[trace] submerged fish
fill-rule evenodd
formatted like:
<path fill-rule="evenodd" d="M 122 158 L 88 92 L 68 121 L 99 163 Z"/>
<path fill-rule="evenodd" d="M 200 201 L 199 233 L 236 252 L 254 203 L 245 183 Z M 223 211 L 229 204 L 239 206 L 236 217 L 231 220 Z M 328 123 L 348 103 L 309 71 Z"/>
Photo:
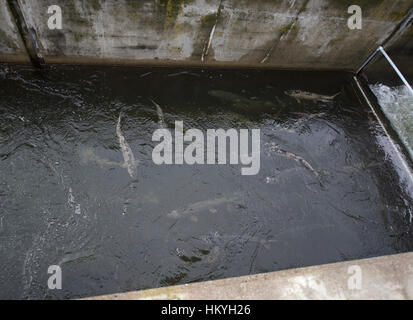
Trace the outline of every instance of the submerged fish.
<path fill-rule="evenodd" d="M 162 110 L 160 106 L 153 100 L 149 98 L 148 98 L 154 105 L 156 108 L 157 113 L 159 121 L 158 123 L 161 128 L 165 128 L 165 124 L 163 111 Z"/>
<path fill-rule="evenodd" d="M 218 246 L 214 246 L 211 251 L 210 251 L 206 260 L 208 263 L 212 264 L 218 261 L 221 256 L 222 256 L 222 252 L 223 250 Z"/>
<path fill-rule="evenodd" d="M 346 172 L 355 172 L 372 168 L 376 168 L 384 165 L 386 163 L 382 162 L 372 162 L 368 163 L 355 163 L 351 165 L 344 166 L 342 169 Z"/>
<path fill-rule="evenodd" d="M 210 212 L 214 212 L 215 207 L 224 204 L 230 204 L 239 199 L 236 197 L 221 197 L 223 198 L 218 198 L 210 200 L 206 200 L 190 204 L 181 208 L 174 210 L 167 215 L 168 217 L 177 219 L 179 218 L 206 210 L 210 210 Z"/>
<path fill-rule="evenodd" d="M 296 99 L 299 104 L 301 100 L 322 101 L 332 101 L 336 96 L 340 94 L 340 92 L 336 93 L 336 94 L 331 96 L 318 94 L 316 93 L 312 93 L 304 91 L 298 90 L 292 90 L 288 91 L 285 91 L 285 95 L 286 94 Z"/>
<path fill-rule="evenodd" d="M 130 147 L 122 133 L 121 128 L 121 113 L 120 113 L 117 124 L 116 129 L 116 133 L 118 137 L 122 153 L 124 160 L 124 164 L 126 165 L 128 173 L 132 178 L 136 178 L 137 176 L 137 166 L 138 162 L 135 159 L 132 151 Z"/>
<path fill-rule="evenodd" d="M 78 252 L 65 254 L 58 264 L 60 266 L 66 263 L 70 263 L 78 260 L 85 259 L 91 257 L 95 255 L 95 252 L 92 250 L 86 250 L 88 251 L 84 251 Z"/>
<path fill-rule="evenodd" d="M 127 168 L 128 167 L 124 164 L 126 163 L 115 162 L 110 160 L 104 159 L 95 154 L 94 150 L 92 148 L 88 147 L 87 148 L 83 148 L 80 152 L 81 163 L 87 164 L 85 163 L 93 162 L 102 167 L 104 166 L 117 167 Z"/>
<path fill-rule="evenodd" d="M 179 72 L 173 73 L 166 75 L 169 77 L 174 77 L 182 75 L 189 75 L 197 77 L 200 77 L 200 75 L 192 72 L 186 71 L 183 71 Z"/>
<path fill-rule="evenodd" d="M 217 232 L 207 235 L 201 236 L 200 239 L 201 240 L 208 243 L 224 242 L 226 244 L 233 242 L 251 243 L 255 243 L 262 246 L 266 249 L 270 249 L 270 244 L 277 241 L 278 240 L 274 239 L 267 240 L 259 237 L 246 235 L 221 235 Z"/>
<path fill-rule="evenodd" d="M 306 160 L 299 156 L 291 152 L 287 151 L 284 150 L 278 147 L 275 143 L 271 143 L 269 149 L 289 158 L 294 160 L 298 162 L 308 169 L 309 169 L 317 178 L 319 174 L 318 173 Z"/>
<path fill-rule="evenodd" d="M 272 108 L 276 105 L 269 101 L 262 101 L 249 99 L 233 93 L 225 91 L 219 90 L 212 90 L 207 93 L 211 96 L 230 103 L 235 108 L 240 109 L 244 111 L 250 111 L 256 109 L 263 108 Z"/>

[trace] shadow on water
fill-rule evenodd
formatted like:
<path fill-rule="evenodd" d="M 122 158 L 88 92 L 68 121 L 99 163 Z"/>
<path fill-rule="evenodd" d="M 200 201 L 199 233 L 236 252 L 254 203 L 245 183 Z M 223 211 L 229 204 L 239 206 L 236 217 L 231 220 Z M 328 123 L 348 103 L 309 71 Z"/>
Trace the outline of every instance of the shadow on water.
<path fill-rule="evenodd" d="M 368 257 L 413 250 L 411 182 L 402 179 L 383 145 L 384 134 L 371 113 L 356 97 L 348 74 L 243 70 L 204 70 L 200 69 L 55 67 L 39 72 L 28 67 L 2 66 L 0 70 L 0 269 L 0 298 L 73 298 L 213 279 Z M 241 165 L 154 165 L 151 152 L 157 143 L 152 141 L 152 133 L 161 126 L 172 129 L 176 120 L 184 121 L 184 129 L 257 128 L 261 130 L 261 169 L 256 176 L 241 176 Z M 48 266 L 57 264 L 63 268 L 63 290 L 47 290 Z M 123 154 L 128 146 L 138 162 L 135 176 L 129 173 Z M 122 111 L 120 132 L 127 144 L 122 147 L 116 127 Z M 288 90 L 302 90 L 298 97 Z M 303 91 L 325 96 L 304 95 Z"/>

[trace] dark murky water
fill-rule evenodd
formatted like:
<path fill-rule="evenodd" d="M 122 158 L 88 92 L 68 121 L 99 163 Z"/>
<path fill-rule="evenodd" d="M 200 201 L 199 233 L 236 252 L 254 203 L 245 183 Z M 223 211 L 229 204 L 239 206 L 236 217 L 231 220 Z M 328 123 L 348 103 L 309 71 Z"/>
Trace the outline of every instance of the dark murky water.
<path fill-rule="evenodd" d="M 369 110 L 359 103 L 348 75 L 325 73 L 307 73 L 236 70 L 180 70 L 164 69 L 63 67 L 37 72 L 27 67 L 2 66 L 0 74 L 0 298 L 73 298 L 257 273 L 413 250 L 412 209 L 412 190 L 381 129 Z M 148 98 L 152 98 L 162 107 L 168 127 L 173 128 L 175 120 L 183 120 L 185 129 L 261 128 L 261 170 L 257 176 L 241 176 L 240 165 L 153 165 L 152 151 L 157 142 L 152 142 L 152 134 L 159 126 L 156 110 Z M 133 180 L 122 165 L 123 159 L 115 126 L 122 110 L 122 130 L 138 161 L 137 178 Z M 332 102 L 302 100 L 300 104 L 283 92 L 290 89 L 298 89 L 330 95 L 341 92 Z M 60 264 L 63 272 L 63 290 L 47 290 L 48 266 Z M 317 173 L 312 172 L 301 163 L 275 152 L 274 145 L 305 159 Z M 232 102 L 209 94 L 213 89 L 228 92 L 243 97 Z M 171 217 L 170 213 L 188 206 L 195 209 L 179 218 Z"/>

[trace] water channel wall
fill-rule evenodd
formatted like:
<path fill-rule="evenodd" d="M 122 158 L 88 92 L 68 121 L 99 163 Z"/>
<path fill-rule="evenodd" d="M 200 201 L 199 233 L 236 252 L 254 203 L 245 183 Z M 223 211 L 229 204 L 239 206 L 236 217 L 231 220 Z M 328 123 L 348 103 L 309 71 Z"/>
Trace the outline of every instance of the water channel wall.
<path fill-rule="evenodd" d="M 0 62 L 30 63 L 38 60 L 47 64 L 59 63 L 78 64 L 188 65 L 215 65 L 220 66 L 350 70 L 354 72 L 378 45 L 388 43 L 395 59 L 410 68 L 408 61 L 413 49 L 411 21 L 409 22 L 413 6 L 413 0 L 108 0 L 0 0 Z M 355 12 L 347 13 L 350 5 L 358 5 L 362 10 L 362 29 L 349 29 L 348 20 Z M 48 14 L 48 8 L 53 5 L 59 5 L 62 15 L 62 29 L 50 29 L 47 22 L 54 12 Z"/>

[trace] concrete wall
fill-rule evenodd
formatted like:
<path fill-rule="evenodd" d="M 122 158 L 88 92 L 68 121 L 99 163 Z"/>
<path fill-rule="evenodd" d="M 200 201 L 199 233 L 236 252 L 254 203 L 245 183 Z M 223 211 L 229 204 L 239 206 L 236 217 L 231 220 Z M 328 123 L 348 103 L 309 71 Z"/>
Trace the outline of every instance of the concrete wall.
<path fill-rule="evenodd" d="M 400 299 L 413 300 L 413 253 L 405 253 L 396 255 L 331 264 L 241 277 L 176 286 L 115 294 L 89 298 L 90 299 L 101 299 L 144 300 L 153 299 L 200 300 L 204 299 L 219 300 L 245 300 L 256 299 L 260 300 L 273 299 L 346 299 L 350 300 L 365 299 Z M 354 279 L 357 271 L 357 286 L 354 287 Z M 353 287 L 348 286 L 350 281 Z"/>
<path fill-rule="evenodd" d="M 413 84 L 413 24 L 407 29 L 406 29 L 402 36 L 391 46 L 389 50 L 389 54 L 397 65 L 402 71 L 405 74 L 411 85 Z"/>
<path fill-rule="evenodd" d="M 388 54 L 398 67 L 411 85 L 413 84 L 413 9 L 411 9 L 402 29 L 396 33 L 385 47 Z M 370 80 L 373 82 L 385 82 L 390 81 L 390 85 L 392 83 L 401 85 L 402 82 L 395 76 L 395 74 L 388 65 L 384 58 L 376 59 L 366 70 Z"/>
<path fill-rule="evenodd" d="M 11 62 L 29 62 L 27 54 L 20 36 L 8 6 L 5 0 L 0 0 L 0 61 Z"/>
<path fill-rule="evenodd" d="M 343 69 L 355 70 L 374 49 L 389 36 L 412 6 L 412 0 L 115 0 L 19 0 L 27 25 L 37 31 L 41 53 L 47 63 L 102 63 L 169 64 L 223 65 L 290 68 Z M 4 0 L 0 0 L 0 14 L 7 17 L 0 20 L 0 60 L 11 54 L 15 60 L 28 61 L 21 54 L 21 44 L 14 24 L 10 19 Z M 363 10 L 363 30 L 350 30 L 347 26 L 347 8 L 353 4 L 359 4 Z M 63 30 L 49 30 L 47 26 L 47 7 L 53 4 L 60 5 L 63 13 Z"/>

